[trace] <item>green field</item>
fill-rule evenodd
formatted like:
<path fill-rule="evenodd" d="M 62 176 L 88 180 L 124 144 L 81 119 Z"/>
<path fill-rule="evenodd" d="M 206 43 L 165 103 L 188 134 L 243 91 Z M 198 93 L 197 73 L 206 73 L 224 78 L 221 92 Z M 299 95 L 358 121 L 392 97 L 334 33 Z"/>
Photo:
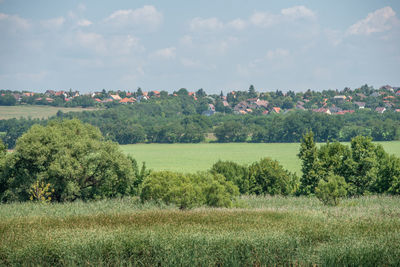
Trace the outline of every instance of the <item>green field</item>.
<path fill-rule="evenodd" d="M 216 143 L 203 143 L 199 144 L 147 144 L 125 145 L 121 146 L 122 150 L 131 155 L 140 162 L 144 161 L 149 168 L 156 170 L 171 170 L 185 172 L 192 172 L 209 169 L 217 160 L 230 160 L 235 162 L 248 164 L 258 160 L 264 157 L 270 157 L 277 160 L 287 169 L 298 174 L 301 174 L 301 162 L 296 156 L 299 150 L 299 143 L 237 143 L 220 144 Z M 400 156 L 400 141 L 394 141 L 392 142 L 380 142 L 388 153 Z"/>
<path fill-rule="evenodd" d="M 59 204 L 18 203 L 0 205 L 0 266 L 74 266 L 78 265 L 113 266 L 286 266 L 400 266 L 400 197 L 363 197 L 345 200 L 337 207 L 324 207 L 316 198 L 274 197 L 242 197 L 239 201 L 242 208 L 223 209 L 203 208 L 182 211 L 172 206 L 159 206 L 151 203 L 143 204 L 135 198 L 118 199 L 84 203 L 78 202 Z"/>
<path fill-rule="evenodd" d="M 16 106 L 0 106 L 0 119 L 24 118 L 47 118 L 54 115 L 60 110 L 65 113 L 67 112 L 76 111 L 74 112 L 87 110 L 88 111 L 93 110 L 97 110 L 93 108 L 83 108 L 77 107 L 73 108 L 57 107 L 50 106 L 30 105 L 18 105 Z"/>

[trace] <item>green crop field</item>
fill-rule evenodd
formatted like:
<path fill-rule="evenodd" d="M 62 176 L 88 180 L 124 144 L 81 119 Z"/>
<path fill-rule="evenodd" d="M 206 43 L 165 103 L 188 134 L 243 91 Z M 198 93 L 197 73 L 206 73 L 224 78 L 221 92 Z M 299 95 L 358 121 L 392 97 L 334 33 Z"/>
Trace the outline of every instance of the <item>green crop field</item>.
<path fill-rule="evenodd" d="M 200 208 L 182 211 L 172 206 L 161 206 L 149 203 L 143 204 L 135 198 L 116 199 L 93 202 L 78 202 L 59 204 L 17 203 L 0 205 L 0 266 L 83 266 L 260 266 L 400 266 L 400 197 L 379 197 L 375 196 L 344 200 L 337 208 L 324 206 L 315 198 L 297 197 L 242 197 L 239 201 L 242 208 L 221 209 L 211 208 Z"/>
<path fill-rule="evenodd" d="M 147 167 L 156 170 L 171 170 L 185 172 L 192 172 L 209 169 L 217 160 L 230 160 L 239 163 L 249 164 L 264 157 L 270 157 L 279 161 L 284 167 L 292 172 L 301 173 L 301 163 L 297 156 L 299 149 L 299 143 L 262 143 L 258 144 L 254 143 L 230 143 L 226 144 L 210 143 L 203 143 L 199 144 L 147 144 L 125 145 L 121 146 L 123 151 L 133 156 L 139 162 L 146 162 Z M 400 141 L 394 141 L 392 142 L 380 142 L 388 153 L 400 156 Z"/>
<path fill-rule="evenodd" d="M 54 115 L 60 110 L 65 113 L 67 112 L 76 111 L 74 112 L 87 110 L 88 111 L 93 110 L 97 110 L 93 108 L 83 108 L 77 107 L 73 108 L 55 107 L 51 106 L 29 105 L 18 105 L 16 106 L 0 106 L 0 119 L 6 119 L 19 118 L 21 117 L 26 118 L 30 117 L 31 118 L 47 118 Z"/>

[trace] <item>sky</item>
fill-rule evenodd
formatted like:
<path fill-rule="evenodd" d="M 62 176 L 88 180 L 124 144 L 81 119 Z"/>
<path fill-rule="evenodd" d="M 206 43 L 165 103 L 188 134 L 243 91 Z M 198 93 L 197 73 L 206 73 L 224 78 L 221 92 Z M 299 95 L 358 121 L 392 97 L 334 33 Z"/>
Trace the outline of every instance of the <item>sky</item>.
<path fill-rule="evenodd" d="M 258 91 L 295 91 L 355 88 L 367 84 L 378 88 L 383 85 L 400 86 L 400 0 L 363 0 L 311 1 L 289 0 L 281 1 L 259 0 L 168 1 L 122 0 L 105 1 L 93 0 L 84 1 L 74 0 L 0 0 L 0 89 L 23 90 L 43 92 L 49 89 L 58 90 L 78 90 L 82 92 L 92 92 L 104 89 L 135 91 L 139 86 L 144 90 L 165 90 L 170 92 L 183 88 L 193 91 L 202 88 L 208 93 L 228 92 L 234 90 L 247 90 L 252 83 Z"/>

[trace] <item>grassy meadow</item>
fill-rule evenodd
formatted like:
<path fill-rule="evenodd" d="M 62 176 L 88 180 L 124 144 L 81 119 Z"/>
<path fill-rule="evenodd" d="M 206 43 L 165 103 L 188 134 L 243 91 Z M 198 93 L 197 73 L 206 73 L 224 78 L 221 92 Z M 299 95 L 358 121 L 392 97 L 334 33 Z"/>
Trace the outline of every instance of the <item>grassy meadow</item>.
<path fill-rule="evenodd" d="M 121 146 L 122 150 L 126 153 L 131 155 L 140 162 L 146 162 L 147 167 L 156 170 L 171 170 L 185 172 L 203 171 L 209 169 L 217 160 L 230 160 L 239 163 L 248 164 L 258 160 L 264 157 L 270 157 L 278 161 L 287 169 L 292 172 L 301 173 L 301 163 L 297 156 L 299 149 L 299 143 L 228 143 L 224 144 L 214 143 L 201 143 L 199 144 L 145 144 L 125 145 Z M 379 142 L 388 153 L 400 156 L 400 141 L 393 141 L 391 142 Z"/>
<path fill-rule="evenodd" d="M 398 266 L 400 262 L 400 197 L 379 197 L 375 196 L 344 200 L 338 207 L 324 207 L 316 198 L 274 197 L 242 197 L 238 202 L 239 208 L 224 209 L 202 208 L 182 211 L 172 206 L 162 206 L 154 204 L 142 204 L 135 198 L 116 199 L 85 203 L 81 202 L 58 204 L 19 203 L 0 205 L 0 265 L 19 266 L 23 265 L 36 266 L 94 265 L 173 266 L 259 266 L 286 265 L 309 266 L 313 265 L 330 266 Z"/>
<path fill-rule="evenodd" d="M 86 108 L 76 107 L 72 108 L 58 107 L 49 106 L 33 105 L 19 105 L 15 106 L 0 106 L 0 119 L 24 118 L 47 118 L 55 115 L 60 110 L 65 113 L 73 111 L 78 112 L 86 110 L 88 111 L 96 109 L 93 108 Z"/>

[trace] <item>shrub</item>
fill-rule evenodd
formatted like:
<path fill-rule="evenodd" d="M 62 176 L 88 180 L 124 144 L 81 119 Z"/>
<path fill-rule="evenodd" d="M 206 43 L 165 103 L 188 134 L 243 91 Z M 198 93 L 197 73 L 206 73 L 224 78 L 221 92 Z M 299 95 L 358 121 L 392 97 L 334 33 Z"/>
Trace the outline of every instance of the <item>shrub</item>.
<path fill-rule="evenodd" d="M 177 204 L 181 209 L 190 208 L 195 206 L 206 205 L 218 207 L 228 207 L 232 205 L 233 198 L 238 195 L 238 191 L 237 187 L 227 180 L 221 175 L 202 172 L 186 175 L 179 173 L 168 171 L 160 171 L 158 172 L 154 172 L 144 179 L 140 196 L 142 201 L 146 201 L 150 200 L 161 201 L 167 204 Z"/>
<path fill-rule="evenodd" d="M 241 165 L 231 161 L 218 161 L 212 166 L 211 171 L 211 172 L 215 174 L 219 174 L 223 175 L 226 179 L 226 180 L 231 181 L 238 187 L 241 194 L 245 194 L 249 193 L 248 167 L 243 165 Z"/>
<path fill-rule="evenodd" d="M 44 203 L 52 202 L 51 201 L 51 195 L 54 191 L 54 189 L 51 189 L 51 185 L 48 183 L 49 184 L 44 184 L 44 183 L 37 180 L 31 187 L 29 191 L 30 195 L 30 200 L 33 201 L 38 201 Z"/>
<path fill-rule="evenodd" d="M 330 205 L 334 206 L 338 205 L 339 201 L 341 197 L 345 197 L 347 194 L 347 185 L 344 178 L 340 176 L 332 174 L 328 176 L 326 181 L 322 179 L 319 181 L 318 185 L 315 190 L 317 198 L 321 201 L 326 205 Z"/>
<path fill-rule="evenodd" d="M 250 188 L 248 192 L 258 194 L 267 194 L 274 195 L 278 194 L 285 195 L 293 194 L 297 190 L 298 184 L 298 180 L 296 175 L 292 174 L 286 170 L 280 165 L 278 161 L 269 158 L 265 158 L 258 161 L 249 166 L 249 179 Z"/>

